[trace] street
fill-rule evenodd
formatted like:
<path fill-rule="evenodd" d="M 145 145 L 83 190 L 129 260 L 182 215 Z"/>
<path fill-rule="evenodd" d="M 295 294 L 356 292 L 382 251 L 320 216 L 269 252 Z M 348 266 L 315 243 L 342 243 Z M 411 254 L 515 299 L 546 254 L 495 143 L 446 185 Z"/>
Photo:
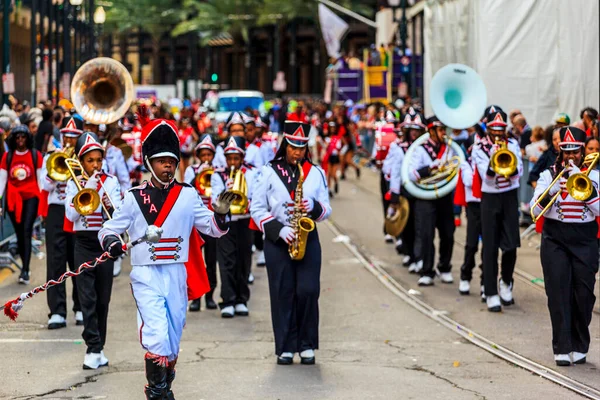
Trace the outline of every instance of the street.
<path fill-rule="evenodd" d="M 351 171 L 348 180 L 340 184 L 340 194 L 332 201 L 333 213 L 331 222 L 318 225 L 323 251 L 320 306 L 320 346 L 315 367 L 300 365 L 297 357 L 293 366 L 276 366 L 270 318 L 266 269 L 253 267 L 255 277 L 250 304 L 250 316 L 225 320 L 215 311 L 189 312 L 173 390 L 178 399 L 567 399 L 582 398 L 575 393 L 491 354 L 414 308 L 378 280 L 366 260 L 377 264 L 402 287 L 413 290 L 412 295 L 480 335 L 546 367 L 600 390 L 600 314 L 594 313 L 591 327 L 592 341 L 587 365 L 556 369 L 552 356 L 550 323 L 537 251 L 525 242 L 519 252 L 517 264 L 520 274 L 515 283 L 516 304 L 500 314 L 489 313 L 479 298 L 476 272 L 470 297 L 458 295 L 458 274 L 463 254 L 465 224 L 456 230 L 453 260 L 455 284 L 418 288 L 416 277 L 407 273 L 393 247 L 384 243 L 381 232 L 382 216 L 376 173 L 363 168 L 363 177 L 358 182 Z M 135 318 L 136 308 L 130 292 L 127 274 L 132 268 L 124 263 L 124 271 L 114 282 L 105 352 L 110 361 L 110 367 L 94 371 L 81 370 L 85 347 L 71 313 L 66 329 L 51 331 L 46 330 L 47 310 L 45 293 L 27 301 L 17 321 L 0 320 L 0 353 L 2 357 L 0 399 L 142 399 L 144 382 L 143 349 L 139 344 Z M 0 284 L 0 302 L 16 297 L 24 288 L 16 283 L 17 275 L 13 274 Z M 44 283 L 46 261 L 34 259 L 32 266 L 32 286 Z"/>

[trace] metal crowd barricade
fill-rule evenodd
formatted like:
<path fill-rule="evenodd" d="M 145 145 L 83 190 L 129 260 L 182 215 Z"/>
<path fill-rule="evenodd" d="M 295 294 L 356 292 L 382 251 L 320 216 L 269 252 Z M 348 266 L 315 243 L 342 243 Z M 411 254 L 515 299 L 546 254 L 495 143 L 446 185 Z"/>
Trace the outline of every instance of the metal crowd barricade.
<path fill-rule="evenodd" d="M 11 243 L 16 245 L 16 236 L 12 224 L 8 218 L 4 218 L 2 221 L 2 231 L 0 234 L 0 269 L 8 268 L 15 273 L 15 269 L 22 270 L 21 264 L 15 259 L 10 250 Z M 32 237 L 32 251 L 38 258 L 42 258 L 46 255 L 40 250 L 43 243 L 42 224 L 41 218 L 38 218 L 34 225 L 34 233 L 37 229 L 39 233 L 39 238 Z"/>

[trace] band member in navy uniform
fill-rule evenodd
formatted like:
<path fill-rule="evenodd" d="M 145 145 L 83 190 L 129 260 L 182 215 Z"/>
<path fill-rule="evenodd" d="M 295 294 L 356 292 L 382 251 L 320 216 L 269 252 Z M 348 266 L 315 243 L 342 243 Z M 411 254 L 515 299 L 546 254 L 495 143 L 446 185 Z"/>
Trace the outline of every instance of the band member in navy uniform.
<path fill-rule="evenodd" d="M 202 172 L 208 169 L 213 168 L 212 164 L 216 152 L 216 148 L 210 134 L 206 134 L 201 137 L 199 142 L 195 149 L 195 154 L 200 163 L 190 165 L 186 170 L 184 176 L 184 181 L 192 186 L 196 188 L 205 206 L 212 210 L 211 199 L 205 188 L 198 187 L 196 183 L 196 177 Z M 205 296 L 206 309 L 216 309 L 217 306 L 213 299 L 214 291 L 217 285 L 217 243 L 216 238 L 201 233 L 202 240 L 204 241 L 203 250 L 210 287 L 210 291 Z M 189 307 L 189 311 L 196 312 L 201 310 L 200 299 L 196 299 L 191 302 Z"/>
<path fill-rule="evenodd" d="M 221 317 L 226 318 L 231 318 L 235 315 L 244 316 L 249 316 L 248 302 L 250 297 L 250 290 L 248 284 L 252 258 L 252 233 L 250 229 L 250 214 L 247 208 L 238 214 L 232 214 L 228 233 L 220 238 L 217 242 L 217 256 L 221 281 Z M 225 192 L 232 189 L 235 175 L 239 170 L 243 173 L 246 181 L 248 202 L 251 202 L 256 170 L 249 165 L 244 163 L 245 139 L 237 136 L 229 138 L 225 151 L 227 169 L 216 170 L 212 177 L 211 183 L 212 187 L 212 198 L 214 203 Z"/>
<path fill-rule="evenodd" d="M 128 230 L 130 237 L 134 240 L 144 237 L 150 225 L 162 228 L 162 234 L 158 243 L 142 242 L 131 249 L 132 271 L 130 275 L 132 292 L 138 311 L 138 327 L 141 346 L 147 351 L 145 358 L 145 370 L 148 383 L 145 388 L 146 399 L 174 399 L 171 387 L 174 378 L 182 331 L 185 324 L 188 299 L 196 299 L 208 292 L 210 288 L 200 250 L 201 239 L 197 231 L 215 237 L 220 237 L 227 232 L 227 215 L 233 197 L 227 194 L 220 197 L 214 207 L 214 213 L 205 207 L 196 190 L 186 183 L 179 183 L 174 179 L 179 158 L 179 141 L 175 124 L 171 121 L 159 119 L 149 121 L 146 115 L 138 115 L 142 127 L 142 155 L 145 166 L 151 173 L 151 180 L 126 192 L 121 208 L 114 213 L 112 220 L 106 222 L 98 237 L 104 248 L 113 257 L 119 257 L 124 251 L 119 235 Z"/>
<path fill-rule="evenodd" d="M 44 178 L 41 183 L 41 188 L 48 193 L 48 212 L 45 220 L 46 234 L 47 268 L 47 280 L 55 280 L 65 273 L 68 264 L 69 270 L 74 270 L 78 268 L 74 260 L 74 239 L 73 232 L 65 230 L 65 203 L 67 182 L 57 182 L 50 177 L 46 168 L 47 161 L 51 154 L 62 151 L 66 148 L 74 149 L 78 139 L 83 132 L 83 120 L 72 117 L 63 119 L 63 126 L 60 131 L 62 148 L 57 148 L 46 155 L 42 164 L 42 171 Z M 66 327 L 66 317 L 67 313 L 66 300 L 66 285 L 58 285 L 47 289 L 47 300 L 50 311 L 48 329 L 56 329 Z M 83 325 L 83 317 L 77 291 L 77 279 L 72 279 L 73 291 L 72 296 L 76 325 Z"/>
<path fill-rule="evenodd" d="M 287 121 L 284 126 L 284 138 L 274 160 L 261 169 L 254 194 L 251 210 L 253 220 L 265 234 L 265 254 L 269 285 L 272 320 L 275 339 L 275 349 L 278 364 L 293 364 L 294 353 L 299 352 L 302 364 L 315 364 L 315 351 L 320 346 L 318 341 L 319 311 L 318 302 L 320 290 L 321 246 L 316 228 L 307 235 L 305 257 L 300 260 L 292 260 L 289 251 L 289 245 L 295 241 L 295 227 L 290 226 L 291 217 L 296 212 L 301 212 L 314 221 L 323 221 L 329 217 L 331 210 L 325 175 L 322 169 L 312 164 L 307 148 L 310 124 Z M 296 202 L 296 192 L 302 190 L 302 201 Z M 301 170 L 304 180 L 301 187 L 299 184 Z"/>
<path fill-rule="evenodd" d="M 515 139 L 506 137 L 506 114 L 502 111 L 491 112 L 487 117 L 488 137 L 477 144 L 473 152 L 473 157 L 478 174 L 477 181 L 474 185 L 480 187 L 481 197 L 482 241 L 483 247 L 484 289 L 488 310 L 492 312 L 500 312 L 502 304 L 506 306 L 514 304 L 512 291 L 513 287 L 513 274 L 516 262 L 517 250 L 520 245 L 518 192 L 519 184 L 519 179 L 522 173 L 522 162 L 519 144 Z M 506 145 L 508 150 L 514 155 L 517 161 L 516 169 L 512 175 L 507 177 L 499 175 L 494 171 L 491 161 L 495 153 L 499 150 L 502 143 Z M 498 284 L 498 249 L 502 249 L 501 279 Z"/>
<path fill-rule="evenodd" d="M 438 232 L 440 242 L 439 247 L 439 258 L 437 268 L 440 274 L 440 280 L 444 283 L 453 283 L 453 278 L 451 272 L 451 261 L 454 241 L 453 200 L 453 195 L 450 193 L 445 196 L 434 200 L 416 199 L 414 209 L 416 234 L 421 246 L 417 246 L 415 256 L 418 260 L 422 260 L 421 276 L 418 282 L 419 286 L 430 286 L 434 284 L 435 271 L 434 266 L 435 248 L 434 243 L 436 227 Z M 427 127 L 430 135 L 428 140 L 415 150 L 414 156 L 411 160 L 405 159 L 404 162 L 410 163 L 409 174 L 409 179 L 416 182 L 434 175 L 442 165 L 456 155 L 450 146 L 445 143 L 446 127 L 437 117 L 433 116 L 427 119 Z"/>
<path fill-rule="evenodd" d="M 74 233 L 76 250 L 74 260 L 77 266 L 101 256 L 103 251 L 97 239 L 98 232 L 102 227 L 104 220 L 109 217 L 103 212 L 102 203 L 109 212 L 113 212 L 113 208 L 119 207 L 121 202 L 121 190 L 117 178 L 102 172 L 102 167 L 105 149 L 99 141 L 96 135 L 90 132 L 85 132 L 78 138 L 75 148 L 75 154 L 82 166 L 83 170 L 76 178 L 80 180 L 81 186 L 95 191 L 100 195 L 101 203 L 90 215 L 79 215 L 77 208 L 78 203 L 74 199 L 78 192 L 77 186 L 73 179 L 68 181 L 66 191 L 66 199 L 64 204 L 66 218 L 71 222 Z M 105 356 L 103 350 L 106 341 L 108 313 L 113 281 L 113 264 L 111 260 L 92 269 L 85 270 L 82 274 L 76 277 L 78 293 L 83 315 L 84 325 L 82 336 L 86 343 L 87 349 L 83 365 L 83 369 L 95 369 L 108 365 L 108 360 Z"/>
<path fill-rule="evenodd" d="M 551 198 L 560 193 L 557 199 L 544 216 L 540 255 L 553 332 L 552 345 L 556 364 L 560 366 L 585 363 L 590 344 L 589 325 L 591 321 L 595 299 L 594 291 L 595 277 L 598 270 L 598 227 L 597 218 L 600 214 L 600 198 L 598 193 L 599 175 L 597 170 L 588 171 L 592 184 L 590 196 L 583 200 L 577 200 L 571 196 L 566 187 L 568 177 L 581 171 L 584 155 L 585 131 L 574 127 L 561 127 L 560 132 L 559 155 L 554 166 L 546 170 L 540 175 L 531 204 L 534 215 L 539 215 L 543 208 L 549 204 Z M 564 168 L 567 172 L 554 185 L 550 186 L 556 177 Z M 550 187 L 547 195 L 540 199 L 541 195 Z M 539 198 L 539 205 L 535 205 Z"/>

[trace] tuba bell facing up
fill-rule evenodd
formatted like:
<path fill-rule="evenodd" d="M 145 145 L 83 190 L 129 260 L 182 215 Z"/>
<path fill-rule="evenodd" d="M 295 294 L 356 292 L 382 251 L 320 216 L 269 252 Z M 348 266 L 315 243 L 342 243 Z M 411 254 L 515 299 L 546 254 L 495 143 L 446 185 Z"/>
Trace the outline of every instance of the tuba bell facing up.
<path fill-rule="evenodd" d="M 110 58 L 100 57 L 84 63 L 76 72 L 71 85 L 71 100 L 78 113 L 88 122 L 96 125 L 103 124 L 109 124 L 118 120 L 127 112 L 134 97 L 134 87 L 132 78 L 126 68 L 119 62 Z"/>

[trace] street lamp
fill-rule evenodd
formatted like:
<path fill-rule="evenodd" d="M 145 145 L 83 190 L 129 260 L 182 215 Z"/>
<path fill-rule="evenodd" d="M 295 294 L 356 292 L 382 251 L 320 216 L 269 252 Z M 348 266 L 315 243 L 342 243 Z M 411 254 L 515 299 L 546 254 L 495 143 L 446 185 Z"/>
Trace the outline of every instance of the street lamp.
<path fill-rule="evenodd" d="M 83 0 L 69 0 L 69 3 L 74 6 L 81 6 L 83 2 Z"/>
<path fill-rule="evenodd" d="M 96 24 L 101 25 L 105 23 L 106 19 L 106 14 L 104 8 L 100 6 L 96 8 L 96 9 L 93 16 L 94 22 Z"/>

